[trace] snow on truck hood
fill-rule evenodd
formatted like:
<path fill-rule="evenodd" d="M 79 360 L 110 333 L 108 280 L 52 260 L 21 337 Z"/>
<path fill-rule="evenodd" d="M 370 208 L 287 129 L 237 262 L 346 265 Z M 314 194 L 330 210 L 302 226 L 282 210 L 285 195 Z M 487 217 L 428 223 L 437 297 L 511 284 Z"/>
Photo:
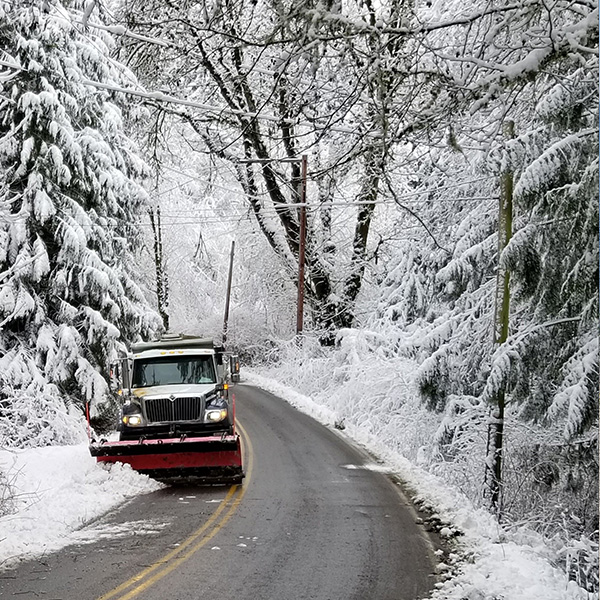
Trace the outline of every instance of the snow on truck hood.
<path fill-rule="evenodd" d="M 155 386 L 132 389 L 132 392 L 135 397 L 142 397 L 146 398 L 170 396 L 172 395 L 181 397 L 184 396 L 203 396 L 214 390 L 218 383 L 208 383 L 206 384 L 176 384 Z"/>

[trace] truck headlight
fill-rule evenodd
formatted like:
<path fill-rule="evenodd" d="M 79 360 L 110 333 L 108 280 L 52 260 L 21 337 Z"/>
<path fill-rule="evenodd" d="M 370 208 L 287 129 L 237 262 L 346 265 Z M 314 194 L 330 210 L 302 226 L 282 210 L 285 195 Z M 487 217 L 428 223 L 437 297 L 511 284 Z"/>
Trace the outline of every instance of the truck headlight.
<path fill-rule="evenodd" d="M 218 410 L 210 410 L 206 411 L 205 416 L 205 421 L 214 422 L 218 422 L 223 420 L 227 417 L 228 411 L 225 409 L 220 409 Z"/>
<path fill-rule="evenodd" d="M 139 414 L 133 414 L 131 415 L 125 415 L 122 417 L 122 421 L 125 425 L 134 427 L 143 425 L 143 417 Z"/>

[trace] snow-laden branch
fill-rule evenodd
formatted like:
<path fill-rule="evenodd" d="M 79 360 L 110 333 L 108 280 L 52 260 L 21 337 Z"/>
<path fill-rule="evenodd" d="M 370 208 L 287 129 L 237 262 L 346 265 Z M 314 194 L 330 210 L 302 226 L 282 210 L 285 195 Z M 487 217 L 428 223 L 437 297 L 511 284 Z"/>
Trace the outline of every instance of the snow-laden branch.
<path fill-rule="evenodd" d="M 426 24 L 416 27 L 388 28 L 384 27 L 381 31 L 386 34 L 409 35 L 415 35 L 421 33 L 427 33 L 458 26 L 470 25 L 488 16 L 500 14 L 517 10 L 526 10 L 533 6 L 539 6 L 544 4 L 539 0 L 530 0 L 527 2 L 519 2 L 507 5 L 490 8 L 467 15 L 449 20 L 436 23 L 435 22 Z"/>
<path fill-rule="evenodd" d="M 534 193 L 543 188 L 547 181 L 551 180 L 554 173 L 560 166 L 562 161 L 556 157 L 559 154 L 567 155 L 580 143 L 582 139 L 591 136 L 598 137 L 598 128 L 588 128 L 569 135 L 561 139 L 545 150 L 542 154 L 529 164 L 521 176 L 515 187 L 514 192 L 515 197 L 523 196 L 528 193 Z"/>
<path fill-rule="evenodd" d="M 90 23 L 89 21 L 85 23 L 81 20 L 74 19 L 73 22 L 84 26 L 109 32 L 111 34 L 129 38 L 146 43 L 155 44 L 164 47 L 171 47 L 175 44 L 159 38 L 147 36 L 135 33 L 121 25 L 104 25 L 96 23 Z"/>
<path fill-rule="evenodd" d="M 12 276 L 26 267 L 34 263 L 39 259 L 44 257 L 44 253 L 39 253 L 26 260 L 19 260 L 13 264 L 10 268 L 0 274 L 0 282 Z M 0 288 L 1 287 L 8 284 L 0 284 Z"/>
<path fill-rule="evenodd" d="M 146 43 L 154 44 L 164 47 L 171 47 L 175 44 L 160 38 L 142 35 L 134 32 L 122 25 L 106 25 L 94 22 L 90 22 L 89 18 L 90 14 L 86 11 L 81 19 L 74 17 L 69 14 L 68 16 L 63 16 L 56 13 L 49 15 L 54 19 L 69 23 L 70 25 L 77 24 L 87 28 L 91 28 L 105 31 L 118 36 L 125 37 Z"/>
<path fill-rule="evenodd" d="M 598 30 L 598 9 L 597 7 L 575 24 L 563 27 L 559 30 L 548 33 L 548 43 L 542 47 L 534 48 L 525 56 L 516 62 L 509 64 L 498 63 L 492 66 L 496 72 L 477 81 L 470 87 L 475 92 L 482 89 L 505 83 L 526 79 L 533 73 L 540 71 L 544 64 L 553 57 L 565 52 L 569 52 L 575 49 L 581 50 L 581 41 L 585 39 L 591 30 Z M 597 54 L 597 49 L 587 49 Z M 478 102 L 472 112 L 480 107 Z"/>
<path fill-rule="evenodd" d="M 216 106 L 206 104 L 174 97 L 162 92 L 151 92 L 136 90 L 90 80 L 83 80 L 82 83 L 87 86 L 135 96 L 150 100 L 187 106 L 218 114 L 231 114 L 244 117 L 253 118 L 279 123 L 282 122 L 280 118 L 272 115 L 268 115 Z"/>

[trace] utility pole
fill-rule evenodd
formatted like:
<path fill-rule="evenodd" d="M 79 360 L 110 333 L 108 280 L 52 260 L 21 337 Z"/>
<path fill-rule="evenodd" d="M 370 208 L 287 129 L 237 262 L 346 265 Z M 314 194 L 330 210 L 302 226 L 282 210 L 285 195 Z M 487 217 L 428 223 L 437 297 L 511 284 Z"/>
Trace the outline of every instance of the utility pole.
<path fill-rule="evenodd" d="M 158 310 L 163 322 L 163 326 L 167 332 L 169 328 L 169 316 L 167 312 L 168 302 L 168 284 L 167 277 L 164 266 L 162 238 L 161 215 L 159 206 L 155 213 L 153 208 L 149 209 L 149 215 L 153 232 L 154 240 L 155 266 L 156 271 L 157 293 Z"/>
<path fill-rule="evenodd" d="M 301 163 L 300 205 L 299 250 L 298 286 L 297 305 L 297 320 L 296 333 L 298 336 L 302 335 L 303 329 L 304 286 L 305 255 L 306 235 L 306 190 L 307 168 L 307 156 L 302 154 Z"/>
<path fill-rule="evenodd" d="M 508 337 L 510 297 L 510 272 L 501 265 L 501 255 L 512 237 L 513 203 L 513 189 L 514 183 L 512 170 L 509 166 L 501 175 L 500 188 L 498 227 L 498 263 L 494 321 L 494 345 L 499 346 L 505 343 Z M 497 392 L 488 422 L 488 438 L 485 471 L 485 485 L 484 492 L 488 497 L 490 507 L 498 516 L 501 511 L 502 473 L 503 460 L 505 405 L 506 407 L 505 390 L 501 389 Z M 514 139 L 514 121 L 506 121 L 503 126 L 503 133 L 506 141 Z"/>
<path fill-rule="evenodd" d="M 222 345 L 225 346 L 228 330 L 228 325 L 230 302 L 232 279 L 233 268 L 234 260 L 234 255 L 235 241 L 232 241 L 231 245 L 230 260 L 228 278 L 225 309 L 223 329 L 222 340 Z"/>

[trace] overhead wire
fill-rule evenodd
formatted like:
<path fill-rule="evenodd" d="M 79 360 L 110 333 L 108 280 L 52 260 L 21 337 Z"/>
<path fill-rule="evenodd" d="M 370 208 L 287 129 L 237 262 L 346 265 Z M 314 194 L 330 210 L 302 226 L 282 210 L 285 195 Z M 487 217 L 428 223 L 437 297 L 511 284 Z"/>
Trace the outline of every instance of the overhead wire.
<path fill-rule="evenodd" d="M 163 102 L 169 102 L 216 112 L 225 112 L 280 123 L 281 119 L 275 116 L 260 114 L 260 110 L 256 112 L 236 111 L 180 99 L 158 92 L 150 92 L 127 89 L 109 84 L 85 80 L 83 84 L 93 86 L 99 89 L 107 89 Z M 180 217 L 188 220 L 178 220 L 179 216 L 165 214 L 162 221 L 166 225 L 191 225 L 224 224 L 231 222 L 239 222 L 243 220 L 251 221 L 251 213 L 242 215 L 203 217 L 199 215 L 197 219 L 189 219 L 189 215 Z M 290 208 L 305 206 L 310 210 L 339 207 L 356 207 L 362 204 L 395 205 L 394 201 L 385 200 L 379 201 L 362 203 L 354 201 L 339 202 L 311 203 L 270 203 L 260 208 L 265 211 L 276 211 L 281 207 Z M 195 180 L 201 181 L 215 187 L 234 194 L 261 201 L 268 197 L 266 193 L 262 196 L 251 196 L 242 191 L 236 190 L 210 182 L 194 176 L 188 176 L 188 180 L 177 184 L 169 189 L 154 193 L 159 196 L 167 194 Z M 112 34 L 135 38 L 139 41 L 145 41 L 162 45 L 169 45 L 169 43 L 134 34 L 119 26 L 103 26 L 95 23 L 76 21 L 80 24 L 107 31 Z M 462 183 L 441 188 L 423 190 L 399 196 L 398 199 L 403 200 L 429 194 L 437 194 L 444 190 L 465 185 L 473 182 L 460 182 Z M 461 201 L 479 201 L 489 198 L 482 196 L 477 197 L 463 197 L 447 199 L 452 202 Z M 119 69 L 122 73 L 136 85 L 141 87 L 128 71 Z M 358 133 L 347 128 L 333 128 L 332 130 L 347 133 Z M 77 31 L 98 49 L 97 44 L 82 32 Z M 68 12 L 66 17 L 56 17 L 65 19 L 75 28 Z M 15 65 L 3 62 L 3 66 L 14 68 L 20 68 Z M 296 123 L 300 126 L 309 126 L 309 124 Z M 112 63 L 116 64 L 114 60 L 110 59 Z M 287 185 L 292 184 L 284 180 Z M 336 215 L 336 219 L 343 218 Z"/>
<path fill-rule="evenodd" d="M 367 201 L 362 203 L 350 200 L 343 202 L 330 202 L 328 201 L 318 204 L 308 202 L 304 203 L 271 203 L 260 208 L 264 210 L 272 206 L 275 210 L 280 207 L 292 208 L 305 206 L 307 209 L 326 208 L 340 206 L 359 206 L 362 204 L 386 204 L 394 207 L 395 202 L 391 200 L 383 201 Z M 268 193 L 266 192 L 261 196 L 248 194 L 242 190 L 238 190 L 217 184 L 212 181 L 184 172 L 169 166 L 163 166 L 164 169 L 189 178 L 190 181 L 198 181 L 230 193 L 252 199 L 261 200 L 268 199 Z M 397 196 L 398 200 L 405 200 L 416 197 L 429 194 L 434 194 L 472 184 L 492 179 L 494 178 L 490 176 L 486 176 L 436 188 L 413 192 Z M 462 196 L 464 197 L 453 198 L 452 201 L 478 201 L 496 198 L 493 196 Z M 157 195 L 161 195 L 167 192 L 158 192 Z"/>

